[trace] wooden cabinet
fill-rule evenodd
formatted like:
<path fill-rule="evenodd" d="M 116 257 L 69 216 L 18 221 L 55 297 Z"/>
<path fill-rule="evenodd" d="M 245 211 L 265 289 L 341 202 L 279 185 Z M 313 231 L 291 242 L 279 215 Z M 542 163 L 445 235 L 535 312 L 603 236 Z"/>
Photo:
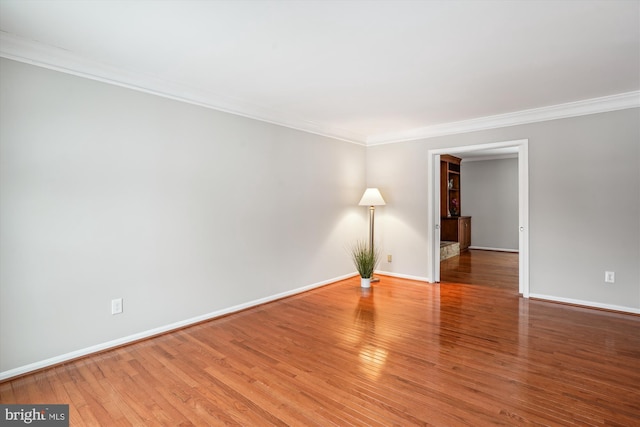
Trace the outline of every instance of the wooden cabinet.
<path fill-rule="evenodd" d="M 449 241 L 458 242 L 460 246 L 460 252 L 467 250 L 471 244 L 471 216 L 460 216 L 458 217 L 445 217 L 441 218 L 441 241 Z"/>
<path fill-rule="evenodd" d="M 459 242 L 461 252 L 467 250 L 471 244 L 471 216 L 462 216 L 461 203 L 461 188 L 460 181 L 461 159 L 450 155 L 442 155 L 440 176 L 441 180 L 441 241 L 450 241 Z"/>

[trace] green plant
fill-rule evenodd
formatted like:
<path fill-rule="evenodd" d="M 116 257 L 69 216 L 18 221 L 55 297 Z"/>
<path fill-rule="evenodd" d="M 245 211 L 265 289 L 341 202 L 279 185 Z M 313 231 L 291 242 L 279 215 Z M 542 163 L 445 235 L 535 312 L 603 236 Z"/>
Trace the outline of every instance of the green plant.
<path fill-rule="evenodd" d="M 378 263 L 380 258 L 379 251 L 375 249 L 370 250 L 367 244 L 362 241 L 357 241 L 351 248 L 351 256 L 358 272 L 362 278 L 371 278 Z"/>

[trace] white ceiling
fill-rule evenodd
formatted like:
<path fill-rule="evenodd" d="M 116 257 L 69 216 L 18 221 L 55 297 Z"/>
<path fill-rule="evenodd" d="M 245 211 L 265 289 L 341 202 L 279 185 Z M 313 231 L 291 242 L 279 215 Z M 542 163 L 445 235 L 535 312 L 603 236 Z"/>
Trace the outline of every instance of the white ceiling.
<path fill-rule="evenodd" d="M 476 125 L 489 115 L 498 125 L 518 115 L 513 112 L 531 111 L 543 118 L 557 104 L 583 108 L 582 101 L 622 94 L 627 106 L 640 106 L 640 1 L 479 1 L 185 1 L 59 1 L 0 0 L 0 55 L 21 60 L 284 125 L 361 143 L 376 143 L 427 136 L 466 124 Z M 620 98 L 602 98 L 615 104 Z"/>

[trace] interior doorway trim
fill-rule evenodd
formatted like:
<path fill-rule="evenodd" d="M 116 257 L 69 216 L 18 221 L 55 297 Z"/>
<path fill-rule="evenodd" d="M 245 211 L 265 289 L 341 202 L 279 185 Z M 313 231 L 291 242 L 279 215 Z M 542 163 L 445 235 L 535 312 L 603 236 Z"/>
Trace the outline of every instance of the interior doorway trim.
<path fill-rule="evenodd" d="M 428 240 L 431 244 L 428 251 L 429 258 L 427 276 L 429 282 L 435 283 L 440 282 L 440 154 L 452 154 L 500 148 L 515 147 L 518 151 L 518 165 L 519 247 L 519 292 L 525 298 L 529 298 L 529 199 L 528 144 L 528 139 L 517 140 L 483 144 L 434 149 L 428 151 L 428 175 L 430 184 L 428 186 Z"/>

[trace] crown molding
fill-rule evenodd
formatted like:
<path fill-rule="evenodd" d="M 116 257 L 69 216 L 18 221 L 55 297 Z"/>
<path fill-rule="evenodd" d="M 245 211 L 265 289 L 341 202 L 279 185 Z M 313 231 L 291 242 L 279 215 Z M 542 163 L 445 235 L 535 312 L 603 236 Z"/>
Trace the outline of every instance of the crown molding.
<path fill-rule="evenodd" d="M 204 107 L 306 132 L 365 146 L 379 145 L 510 126 L 612 111 L 623 109 L 640 107 L 640 90 L 621 94 L 510 113 L 411 129 L 401 131 L 369 136 L 303 119 L 284 112 L 250 103 L 240 99 L 225 97 L 164 80 L 155 76 L 132 72 L 88 59 L 71 51 L 30 40 L 5 32 L 0 32 L 0 57 L 14 60 L 86 78 Z"/>
<path fill-rule="evenodd" d="M 343 129 L 329 126 L 295 117 L 290 114 L 270 108 L 253 104 L 240 99 L 225 97 L 158 78 L 154 76 L 131 72 L 89 59 L 71 51 L 22 38 L 6 32 L 0 32 L 0 57 L 25 63 L 139 91 L 212 109 L 306 132 L 365 146 L 366 136 Z"/>
<path fill-rule="evenodd" d="M 367 138 L 367 146 L 371 146 L 415 140 L 462 133 L 519 125 L 552 120 L 640 107 L 640 90 L 626 93 L 561 104 L 546 107 L 524 110 L 516 112 L 436 125 L 417 128 L 403 131 L 371 136 Z"/>

